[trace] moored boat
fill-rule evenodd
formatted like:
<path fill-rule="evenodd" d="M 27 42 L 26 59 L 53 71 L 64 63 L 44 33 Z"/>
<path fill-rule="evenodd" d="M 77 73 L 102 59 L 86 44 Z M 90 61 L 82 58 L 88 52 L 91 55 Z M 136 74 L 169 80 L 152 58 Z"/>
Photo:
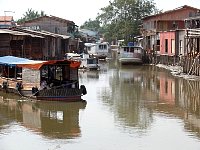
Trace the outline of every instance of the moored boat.
<path fill-rule="evenodd" d="M 95 43 L 85 43 L 86 50 L 89 54 L 94 56 L 101 60 L 102 59 L 106 60 L 105 59 L 109 56 L 109 43 L 107 42 L 99 42 Z"/>
<path fill-rule="evenodd" d="M 64 59 L 71 60 L 80 61 L 81 63 L 81 55 L 77 53 L 66 53 L 64 57 Z"/>
<path fill-rule="evenodd" d="M 84 53 L 80 54 L 74 53 L 66 53 L 65 55 L 65 59 L 70 60 L 72 60 L 77 61 L 81 63 L 79 68 L 82 69 L 95 70 L 99 70 L 100 68 L 99 62 L 99 58 L 98 58 L 93 55 L 88 54 Z"/>
<path fill-rule="evenodd" d="M 100 68 L 99 62 L 99 58 L 95 57 L 95 56 L 83 53 L 84 54 L 81 54 L 82 59 L 81 66 L 83 69 L 94 70 L 99 70 Z"/>
<path fill-rule="evenodd" d="M 64 101 L 68 102 L 77 101 L 82 101 L 81 97 L 87 93 L 86 87 L 83 85 L 79 85 L 78 73 L 78 69 L 80 65 L 80 62 L 71 60 L 59 60 L 41 61 L 37 61 L 21 58 L 10 56 L 0 57 L 1 72 L 2 72 L 0 80 L 2 85 L 1 85 L 0 89 L 7 92 L 11 92 L 26 97 L 33 98 L 38 100 L 55 101 Z"/>
<path fill-rule="evenodd" d="M 142 47 L 138 46 L 128 45 L 130 46 L 124 46 L 120 48 L 119 61 L 122 64 L 143 64 L 143 61 L 144 51 Z"/>

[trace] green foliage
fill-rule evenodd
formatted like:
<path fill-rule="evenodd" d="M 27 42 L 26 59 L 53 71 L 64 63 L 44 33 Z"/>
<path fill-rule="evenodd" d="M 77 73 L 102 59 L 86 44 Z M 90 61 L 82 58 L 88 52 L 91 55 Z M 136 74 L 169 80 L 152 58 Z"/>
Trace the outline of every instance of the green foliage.
<path fill-rule="evenodd" d="M 22 23 L 26 21 L 34 19 L 39 17 L 47 15 L 43 12 L 45 11 L 41 11 L 40 13 L 37 11 L 31 9 L 33 8 L 29 9 L 24 13 L 26 14 L 23 14 L 23 17 L 21 19 L 17 20 L 17 23 Z"/>
<path fill-rule="evenodd" d="M 82 29 L 86 29 L 94 31 L 98 31 L 100 28 L 100 21 L 96 19 L 97 20 L 93 20 L 89 19 L 88 21 L 85 21 L 83 25 L 79 27 Z"/>
<path fill-rule="evenodd" d="M 100 31 L 109 42 L 114 40 L 125 39 L 126 42 L 131 41 L 132 41 L 134 36 L 136 36 L 140 34 L 140 27 L 142 24 L 142 19 L 146 16 L 154 14 L 158 12 L 157 8 L 155 6 L 154 0 L 113 0 L 113 2 L 110 1 L 108 6 L 101 8 L 101 12 L 94 21 L 90 20 L 86 22 L 85 22 L 83 26 L 80 27 L 84 28 L 87 27 L 87 29 L 95 29 L 96 31 Z"/>

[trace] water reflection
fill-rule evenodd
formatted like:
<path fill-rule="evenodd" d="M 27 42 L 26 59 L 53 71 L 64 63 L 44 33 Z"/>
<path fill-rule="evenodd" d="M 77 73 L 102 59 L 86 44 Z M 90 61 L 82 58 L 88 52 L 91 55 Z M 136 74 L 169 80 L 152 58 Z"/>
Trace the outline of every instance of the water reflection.
<path fill-rule="evenodd" d="M 60 102 L 56 102 L 24 101 L 18 101 L 19 97 L 15 99 L 1 96 L 0 101 L 0 130 L 7 128 L 13 124 L 10 123 L 14 122 L 18 122 L 29 130 L 42 135 L 48 138 L 64 139 L 68 139 L 80 137 L 81 136 L 81 132 L 79 124 L 79 112 L 81 109 L 85 109 L 86 106 L 86 102 L 68 103 Z"/>
<path fill-rule="evenodd" d="M 200 91 L 200 83 L 199 81 L 181 80 L 183 81 L 179 81 L 179 88 L 180 90 L 178 91 L 180 96 L 178 103 L 180 107 L 184 110 L 184 118 L 186 122 L 185 128 L 188 130 L 192 131 L 194 133 L 199 137 L 200 137 Z"/>
<path fill-rule="evenodd" d="M 99 72 L 101 72 L 97 70 L 93 70 L 91 71 L 83 71 L 80 73 L 79 74 L 79 78 L 82 79 L 87 79 L 85 80 L 90 79 L 99 79 Z"/>
<path fill-rule="evenodd" d="M 102 99 L 105 103 L 109 103 L 114 106 L 115 112 L 115 118 L 117 123 L 121 126 L 126 128 L 127 127 L 135 127 L 142 130 L 148 128 L 149 125 L 151 121 L 151 116 L 152 114 L 148 111 L 146 107 L 142 107 L 140 104 L 142 97 L 142 89 L 145 83 L 144 82 L 145 79 L 142 73 L 144 68 L 143 68 L 139 66 L 122 66 L 118 69 L 117 69 L 109 79 L 110 81 L 111 91 L 112 91 L 108 99 L 111 101 L 106 101 L 106 99 Z"/>
<path fill-rule="evenodd" d="M 154 66 L 121 66 L 115 70 L 109 78 L 110 88 L 109 92 L 101 93 L 102 100 L 106 105 L 108 104 L 114 109 L 115 120 L 120 126 L 124 128 L 130 127 L 138 128 L 138 131 L 142 132 L 147 129 L 149 129 L 154 121 L 153 117 L 154 113 L 160 113 L 168 117 L 177 118 L 182 119 L 185 125 L 184 127 L 186 131 L 190 132 L 194 135 L 200 137 L 200 83 L 199 81 L 191 81 L 180 78 L 176 78 L 172 76 L 169 72 L 163 69 L 158 68 Z"/>

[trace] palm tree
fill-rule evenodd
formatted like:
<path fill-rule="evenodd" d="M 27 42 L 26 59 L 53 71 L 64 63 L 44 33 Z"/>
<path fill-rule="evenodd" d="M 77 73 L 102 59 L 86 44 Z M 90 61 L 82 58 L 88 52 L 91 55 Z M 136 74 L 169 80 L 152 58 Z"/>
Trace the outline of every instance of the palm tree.
<path fill-rule="evenodd" d="M 33 8 L 29 9 L 24 13 L 26 14 L 23 14 L 23 17 L 21 19 L 17 20 L 17 23 L 20 23 L 30 20 L 43 16 L 47 15 L 43 12 L 45 11 L 41 11 L 40 13 L 37 11 L 31 9 Z"/>

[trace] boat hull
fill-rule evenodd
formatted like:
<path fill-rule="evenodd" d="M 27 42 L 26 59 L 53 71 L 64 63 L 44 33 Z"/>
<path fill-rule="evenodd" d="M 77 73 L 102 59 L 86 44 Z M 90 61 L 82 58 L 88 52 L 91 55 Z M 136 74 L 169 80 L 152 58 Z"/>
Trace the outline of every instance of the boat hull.
<path fill-rule="evenodd" d="M 121 64 L 143 64 L 143 63 L 142 59 L 138 58 L 120 58 L 119 61 Z"/>
<path fill-rule="evenodd" d="M 47 89 L 39 91 L 35 95 L 34 93 L 33 95 L 31 90 L 23 90 L 23 89 L 19 91 L 17 89 L 13 88 L 8 88 L 6 89 L 0 88 L 0 90 L 5 92 L 7 93 L 11 93 L 16 94 L 23 97 L 27 98 L 34 99 L 42 101 L 59 101 L 70 102 L 74 102 L 85 101 L 81 98 L 82 94 L 82 90 L 80 89 L 69 89 L 65 88 L 61 89 Z"/>
<path fill-rule="evenodd" d="M 63 88 L 57 89 L 51 88 L 53 89 L 47 89 L 40 91 L 36 94 L 36 99 L 39 100 L 57 101 L 63 101 L 70 102 L 79 101 L 83 100 L 81 98 L 82 94 L 82 90 L 77 88 Z"/>
<path fill-rule="evenodd" d="M 107 57 L 107 55 L 97 55 L 97 57 L 101 60 L 105 60 Z"/>
<path fill-rule="evenodd" d="M 120 49 L 119 58 L 119 62 L 122 64 L 143 64 L 143 59 L 144 51 L 142 47 L 136 46 L 124 46 Z"/>

